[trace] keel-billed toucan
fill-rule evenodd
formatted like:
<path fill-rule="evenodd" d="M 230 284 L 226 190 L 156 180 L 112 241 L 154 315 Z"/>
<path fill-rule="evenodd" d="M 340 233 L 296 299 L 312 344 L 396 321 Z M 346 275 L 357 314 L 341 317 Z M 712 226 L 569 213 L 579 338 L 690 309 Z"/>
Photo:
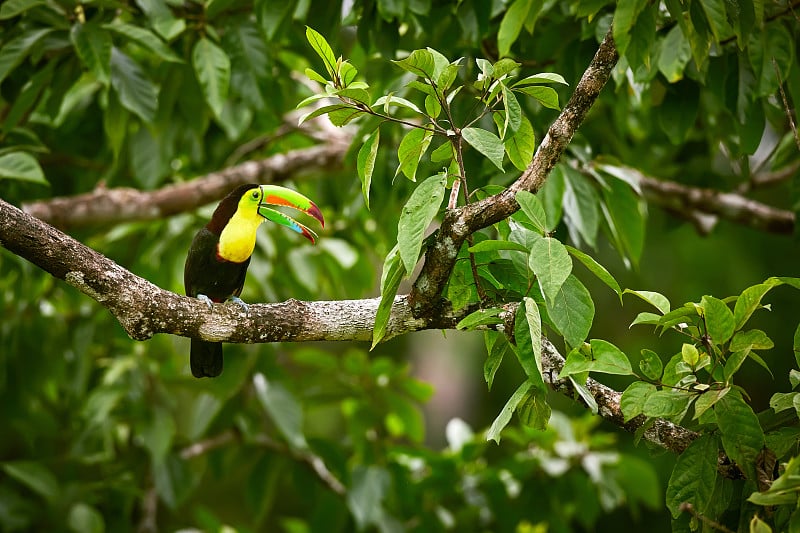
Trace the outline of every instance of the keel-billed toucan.
<path fill-rule="evenodd" d="M 248 184 L 237 187 L 220 202 L 207 225 L 198 232 L 193 240 L 185 263 L 184 280 L 186 295 L 202 299 L 207 303 L 232 300 L 247 308 L 239 298 L 243 287 L 247 269 L 255 246 L 257 228 L 266 219 L 296 231 L 313 242 L 317 239 L 313 231 L 286 215 L 266 206 L 271 205 L 289 206 L 304 212 L 317 219 L 324 227 L 324 219 L 318 207 L 306 197 L 290 189 L 273 185 Z M 192 374 L 196 377 L 216 377 L 221 373 L 223 365 L 222 343 L 191 339 L 190 363 Z"/>

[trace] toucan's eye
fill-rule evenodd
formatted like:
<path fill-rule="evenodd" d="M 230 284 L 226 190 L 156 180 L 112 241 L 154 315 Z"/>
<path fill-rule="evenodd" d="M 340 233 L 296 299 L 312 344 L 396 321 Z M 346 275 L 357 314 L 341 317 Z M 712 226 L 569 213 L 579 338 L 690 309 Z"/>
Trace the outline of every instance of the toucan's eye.
<path fill-rule="evenodd" d="M 257 199 L 259 198 L 259 190 L 258 192 L 257 190 L 252 193 L 252 198 Z"/>

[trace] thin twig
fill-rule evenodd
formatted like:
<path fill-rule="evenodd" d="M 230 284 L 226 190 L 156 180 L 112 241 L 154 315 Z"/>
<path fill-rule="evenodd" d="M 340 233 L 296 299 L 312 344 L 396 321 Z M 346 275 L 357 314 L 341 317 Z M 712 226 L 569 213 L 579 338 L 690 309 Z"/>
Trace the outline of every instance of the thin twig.
<path fill-rule="evenodd" d="M 785 111 L 799 151 L 800 151 L 800 137 L 789 106 L 783 86 L 781 75 L 774 56 L 771 59 L 774 70 L 779 84 L 778 88 L 782 99 Z"/>

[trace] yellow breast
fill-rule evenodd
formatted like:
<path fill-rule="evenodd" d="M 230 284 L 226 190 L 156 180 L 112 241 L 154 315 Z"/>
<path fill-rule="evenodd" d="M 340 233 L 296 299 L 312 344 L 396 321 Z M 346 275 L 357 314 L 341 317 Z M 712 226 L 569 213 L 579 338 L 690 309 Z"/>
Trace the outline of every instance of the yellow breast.
<path fill-rule="evenodd" d="M 219 257 L 228 261 L 240 263 L 246 260 L 251 256 L 255 246 L 257 228 L 264 220 L 261 216 L 256 213 L 248 213 L 239 208 L 231 218 L 221 233 L 217 251 Z"/>

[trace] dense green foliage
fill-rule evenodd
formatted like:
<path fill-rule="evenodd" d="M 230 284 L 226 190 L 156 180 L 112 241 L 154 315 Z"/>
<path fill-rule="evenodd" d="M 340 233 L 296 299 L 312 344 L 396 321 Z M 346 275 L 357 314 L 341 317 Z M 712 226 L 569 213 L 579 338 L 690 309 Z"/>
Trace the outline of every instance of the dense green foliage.
<path fill-rule="evenodd" d="M 694 233 L 695 208 L 671 205 L 671 219 L 646 202 L 642 175 L 691 186 L 743 193 L 787 211 L 800 211 L 799 140 L 787 122 L 787 109 L 800 100 L 797 9 L 792 3 L 708 0 L 547 2 L 528 0 L 443 3 L 421 0 L 252 2 L 6 0 L 0 8 L 0 196 L 13 203 L 85 192 L 100 186 L 152 190 L 233 165 L 317 143 L 305 128 L 318 114 L 352 129 L 355 141 L 342 169 L 321 168 L 290 184 L 316 200 L 330 223 L 315 248 L 274 227 L 261 231 L 243 296 L 245 302 L 382 296 L 372 346 L 338 344 L 229 346 L 221 378 L 195 381 L 188 372 L 188 340 L 163 336 L 138 344 L 97 303 L 4 250 L 0 255 L 0 412 L 6 429 L 0 445 L 0 529 L 89 531 L 180 528 L 306 531 L 367 529 L 540 531 L 619 530 L 626 523 L 677 531 L 709 527 L 797 529 L 800 517 L 796 484 L 800 371 L 797 280 L 796 241 L 723 222 L 706 238 Z M 500 192 L 521 174 L 612 24 L 620 60 L 609 84 L 541 191 L 517 193 L 518 213 L 473 235 L 460 254 L 444 294 L 455 310 L 478 307 L 458 327 L 483 333 L 448 334 L 447 342 L 474 383 L 458 381 L 453 368 L 427 384 L 418 376 L 442 344 L 403 338 L 382 343 L 391 300 L 417 269 L 428 231 L 447 205 L 461 205 Z M 187 244 L 211 208 L 162 220 L 76 230 L 73 235 L 142 277 L 179 293 Z M 566 377 L 592 412 L 598 408 L 585 384 L 588 374 L 624 391 L 621 404 L 626 421 L 643 414 L 649 421 L 632 437 L 547 390 L 542 364 L 542 332 L 564 351 Z M 651 456 L 647 446 L 632 447 L 655 417 L 667 419 L 701 434 L 680 456 Z M 449 407 L 459 418 L 426 426 L 426 409 L 452 380 L 463 388 Z M 495 330 L 508 304 L 519 304 L 512 336 Z M 717 470 L 720 451 L 737 464 L 744 479 Z M 286 115 L 298 106 L 303 127 L 283 127 Z M 765 174 L 782 176 L 770 190 L 758 188 Z"/>

